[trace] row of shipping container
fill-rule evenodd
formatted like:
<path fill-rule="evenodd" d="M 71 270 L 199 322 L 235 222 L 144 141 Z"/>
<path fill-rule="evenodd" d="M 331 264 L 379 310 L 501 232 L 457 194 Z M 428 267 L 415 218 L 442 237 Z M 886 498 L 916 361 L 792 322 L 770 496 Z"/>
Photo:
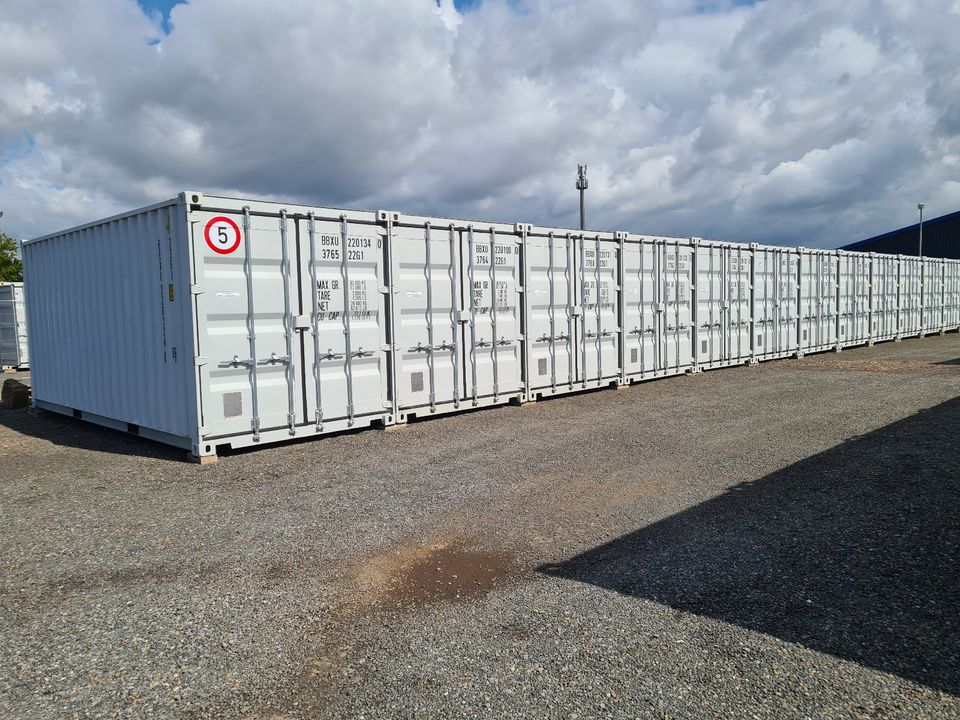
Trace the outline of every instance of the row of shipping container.
<path fill-rule="evenodd" d="M 26 370 L 29 366 L 29 358 L 27 342 L 26 321 L 23 290 L 22 282 L 0 282 L 0 365 L 4 370 L 13 369 Z"/>
<path fill-rule="evenodd" d="M 188 448 L 195 456 L 215 455 L 218 446 L 236 447 L 372 425 L 390 425 L 449 411 L 536 399 L 546 396 L 955 329 L 960 325 L 960 261 L 731 243 L 608 232 L 591 232 L 277 204 L 185 193 L 172 201 L 25 243 L 24 254 L 36 404 Z"/>

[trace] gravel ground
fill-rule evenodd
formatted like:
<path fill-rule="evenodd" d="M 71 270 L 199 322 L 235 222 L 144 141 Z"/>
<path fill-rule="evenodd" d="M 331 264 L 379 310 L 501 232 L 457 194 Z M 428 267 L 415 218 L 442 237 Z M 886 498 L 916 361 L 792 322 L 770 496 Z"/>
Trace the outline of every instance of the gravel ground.
<path fill-rule="evenodd" d="M 960 718 L 960 529 L 957 433 L 960 429 L 960 334 L 949 335 L 678 378 L 413 424 L 396 432 L 368 431 L 232 454 L 208 468 L 187 464 L 179 451 L 54 415 L 0 410 L 0 716 L 14 718 L 122 717 L 243 718 L 559 717 L 566 718 Z"/>

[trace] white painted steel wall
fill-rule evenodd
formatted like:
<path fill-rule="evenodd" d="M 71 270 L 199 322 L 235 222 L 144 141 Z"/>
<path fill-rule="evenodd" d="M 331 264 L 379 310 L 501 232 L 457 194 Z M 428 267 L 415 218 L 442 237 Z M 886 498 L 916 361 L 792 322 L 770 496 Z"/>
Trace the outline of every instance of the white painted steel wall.
<path fill-rule="evenodd" d="M 178 199 L 23 244 L 36 405 L 209 454 L 222 445 L 239 447 L 372 425 L 402 423 L 413 417 L 613 385 L 956 328 L 960 322 L 960 262 L 863 254 L 571 230 L 293 205 L 184 193 Z"/>
<path fill-rule="evenodd" d="M 186 238 L 185 205 L 173 201 L 22 244 L 28 324 L 31 330 L 33 402 L 95 415 L 124 429 L 128 423 L 179 438 L 186 448 L 198 423 L 194 375 L 190 260 Z"/>
<path fill-rule="evenodd" d="M 25 369 L 29 366 L 29 357 L 26 316 L 23 287 L 23 283 L 0 283 L 0 366 Z"/>

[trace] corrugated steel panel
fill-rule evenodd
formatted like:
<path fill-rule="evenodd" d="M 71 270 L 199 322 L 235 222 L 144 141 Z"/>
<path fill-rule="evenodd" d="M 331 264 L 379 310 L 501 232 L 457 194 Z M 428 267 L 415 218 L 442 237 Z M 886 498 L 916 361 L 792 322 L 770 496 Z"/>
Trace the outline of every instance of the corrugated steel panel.
<path fill-rule="evenodd" d="M 191 267 L 186 240 L 185 207 L 174 201 L 146 210 L 22 244 L 28 324 L 31 329 L 33 395 L 37 403 L 48 403 L 107 419 L 122 428 L 128 423 L 179 438 L 180 445 L 187 446 L 197 424 L 193 362 L 192 310 L 189 292 Z"/>
<path fill-rule="evenodd" d="M 0 283 L 0 366 L 14 368 L 25 369 L 29 367 L 29 354 L 27 334 L 27 326 L 23 287 L 23 283 Z"/>
<path fill-rule="evenodd" d="M 960 212 L 955 212 L 950 214 L 926 220 L 923 224 L 923 254 L 927 257 L 960 259 Z M 918 223 L 845 246 L 841 249 L 852 251 L 917 256 L 919 252 L 920 238 L 919 223 Z"/>

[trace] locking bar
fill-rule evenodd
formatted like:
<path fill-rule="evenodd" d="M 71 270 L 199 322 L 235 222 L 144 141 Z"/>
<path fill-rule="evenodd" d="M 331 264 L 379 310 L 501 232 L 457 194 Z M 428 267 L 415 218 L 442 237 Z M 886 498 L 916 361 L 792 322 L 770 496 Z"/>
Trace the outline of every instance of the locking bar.
<path fill-rule="evenodd" d="M 244 266 L 247 294 L 247 323 L 250 358 L 249 364 L 243 362 L 249 369 L 251 389 L 251 402 L 252 410 L 251 425 L 253 441 L 259 443 L 260 435 L 260 423 L 258 393 L 257 363 L 253 359 L 257 358 L 256 344 L 254 291 L 252 257 L 252 233 L 249 206 L 243 206 L 244 251 Z"/>
<path fill-rule="evenodd" d="M 458 318 L 458 311 L 460 300 L 459 282 L 460 266 L 458 255 L 459 244 L 455 227 L 451 222 L 449 229 L 451 296 L 451 332 L 454 343 L 453 347 L 454 351 L 452 355 L 454 407 L 459 408 L 460 399 L 459 380 L 460 373 L 459 360 L 460 355 L 456 350 L 456 345 L 460 329 Z"/>
<path fill-rule="evenodd" d="M 568 363 L 568 389 L 573 390 L 575 379 L 574 365 L 573 334 L 574 330 L 573 325 L 574 292 L 573 277 L 573 257 L 572 238 L 571 234 L 567 232 L 565 245 L 566 257 L 566 264 L 564 270 L 567 298 L 566 312 L 567 320 L 567 332 L 566 347 Z"/>
<path fill-rule="evenodd" d="M 491 291 L 490 314 L 492 329 L 492 336 L 495 340 L 498 332 L 497 321 L 497 295 L 496 272 L 496 259 L 495 255 L 496 247 L 496 239 L 495 230 L 492 226 L 489 231 L 490 235 L 490 246 L 489 259 L 490 267 L 489 272 L 491 280 Z M 499 377 L 498 356 L 497 343 L 493 344 L 491 352 L 493 380 L 493 393 L 495 403 L 499 397 Z"/>
<path fill-rule="evenodd" d="M 352 303 L 350 283 L 349 278 L 348 247 L 348 226 L 346 214 L 341 214 L 340 218 L 341 230 L 341 272 L 343 288 L 343 327 L 345 355 L 345 369 L 347 385 L 347 424 L 351 427 L 354 423 L 353 381 L 352 364 L 354 354 L 351 349 L 351 325 Z"/>
<path fill-rule="evenodd" d="M 549 313 L 550 335 L 548 339 L 545 335 L 540 341 L 549 341 L 549 346 L 548 350 L 550 355 L 551 369 L 551 389 L 556 391 L 556 357 L 555 342 L 556 338 L 555 317 L 555 275 L 554 252 L 554 234 L 552 231 L 548 233 L 547 243 L 548 249 L 548 271 L 549 293 Z"/>
<path fill-rule="evenodd" d="M 290 293 L 290 261 L 288 243 L 287 212 L 284 208 L 280 213 L 281 255 L 281 269 L 283 281 L 284 301 L 284 311 L 283 322 L 286 354 L 285 363 L 285 378 L 287 386 L 288 404 L 287 418 L 289 435 L 296 436 L 296 420 L 294 402 L 294 368 L 292 360 L 293 354 L 293 318 L 291 310 Z"/>
<path fill-rule="evenodd" d="M 427 221 L 424 226 L 426 288 L 427 320 L 426 324 L 428 345 L 432 349 L 434 345 L 434 331 L 433 324 L 434 320 L 433 305 L 433 278 L 431 258 L 431 224 Z M 427 361 L 429 380 L 429 400 L 431 413 L 436 411 L 435 376 L 435 368 L 432 350 L 427 355 Z"/>
<path fill-rule="evenodd" d="M 468 280 L 470 284 L 469 293 L 469 323 L 471 342 L 471 350 L 470 354 L 472 375 L 472 403 L 475 407 L 478 403 L 476 347 L 477 349 L 476 331 L 475 273 L 475 243 L 472 225 L 468 225 L 468 250 L 469 254 L 468 269 Z"/>
<path fill-rule="evenodd" d="M 680 320 L 681 305 L 680 286 L 680 241 L 676 240 L 674 244 L 675 260 L 675 280 L 674 291 L 675 325 L 674 329 L 675 347 L 675 370 L 679 371 L 680 365 L 680 331 L 682 327 Z"/>
<path fill-rule="evenodd" d="M 603 379 L 602 368 L 602 344 L 601 339 L 602 315 L 600 285 L 601 281 L 600 268 L 600 257 L 601 250 L 599 233 L 595 238 L 595 283 L 594 296 L 596 311 L 596 317 L 597 331 L 596 335 L 597 363 L 597 377 L 598 381 Z"/>
<path fill-rule="evenodd" d="M 585 236 L 581 233 L 579 237 L 580 259 L 579 269 L 580 283 L 580 305 L 585 308 L 587 298 L 586 287 Z M 583 388 L 587 387 L 587 358 L 586 335 L 586 313 L 581 313 L 580 322 L 581 320 L 581 371 L 582 375 L 581 379 Z"/>
<path fill-rule="evenodd" d="M 313 365 L 312 369 L 315 387 L 315 422 L 317 431 L 323 431 L 323 411 L 320 368 L 319 323 L 318 288 L 316 248 L 316 222 L 315 215 L 312 210 L 308 215 L 308 222 L 311 288 L 311 316 L 310 321 L 313 346 Z"/>

